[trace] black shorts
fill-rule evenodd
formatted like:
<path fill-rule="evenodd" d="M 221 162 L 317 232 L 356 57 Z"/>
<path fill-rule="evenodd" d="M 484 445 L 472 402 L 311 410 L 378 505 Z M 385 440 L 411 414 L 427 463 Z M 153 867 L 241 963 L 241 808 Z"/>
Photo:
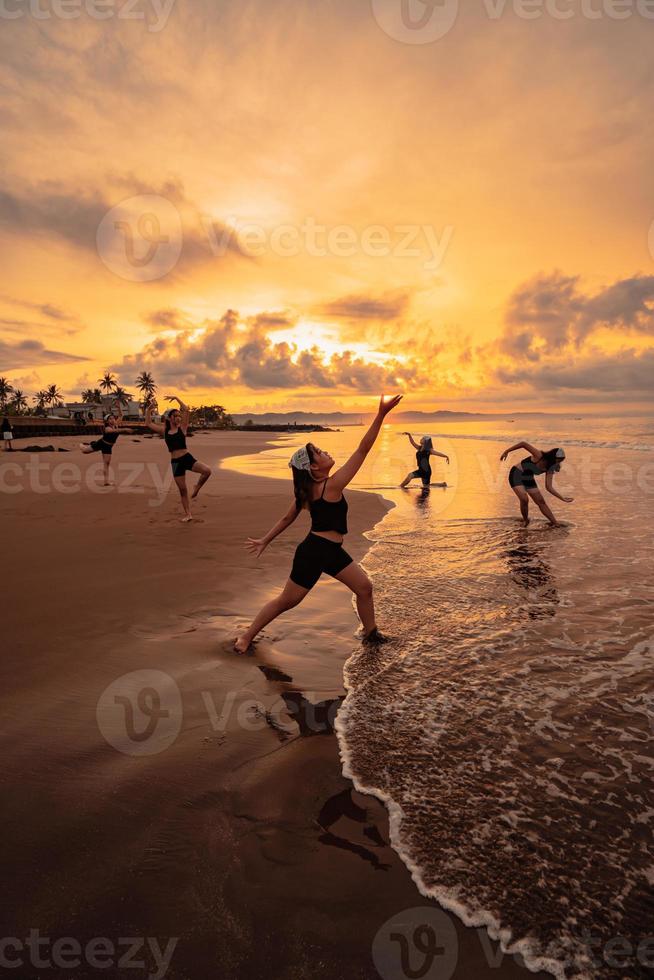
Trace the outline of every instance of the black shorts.
<path fill-rule="evenodd" d="M 314 534 L 310 533 L 299 545 L 296 550 L 290 575 L 292 581 L 303 588 L 310 589 L 316 584 L 323 572 L 334 577 L 344 570 L 353 560 L 340 544 Z"/>
<path fill-rule="evenodd" d="M 106 442 L 102 439 L 100 439 L 90 443 L 91 448 L 94 452 L 99 451 L 105 455 L 112 455 L 113 445 Z"/>
<path fill-rule="evenodd" d="M 431 469 L 426 471 L 417 468 L 410 476 L 415 479 L 420 478 L 425 486 L 427 486 L 430 484 L 432 473 Z"/>
<path fill-rule="evenodd" d="M 185 475 L 187 471 L 191 470 L 193 466 L 197 461 L 188 451 L 186 454 L 180 457 L 171 459 L 171 465 L 174 477 L 177 478 Z"/>
<path fill-rule="evenodd" d="M 537 484 L 533 475 L 524 473 L 519 467 L 513 466 L 510 471 L 508 476 L 510 487 L 522 487 L 527 490 L 538 489 Z"/>

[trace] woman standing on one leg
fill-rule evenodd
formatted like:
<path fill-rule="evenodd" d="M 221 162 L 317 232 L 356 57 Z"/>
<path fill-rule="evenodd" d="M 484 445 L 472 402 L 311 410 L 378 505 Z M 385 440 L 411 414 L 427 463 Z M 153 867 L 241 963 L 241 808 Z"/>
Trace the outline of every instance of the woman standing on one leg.
<path fill-rule="evenodd" d="M 377 415 L 358 448 L 333 476 L 328 475 L 335 463 L 330 454 L 310 442 L 294 453 L 289 464 L 293 472 L 295 499 L 288 511 L 263 539 L 248 539 L 246 547 L 258 557 L 273 540 L 293 523 L 303 509 L 309 510 L 312 520 L 310 533 L 297 547 L 290 576 L 281 594 L 264 606 L 248 629 L 235 640 L 235 651 L 244 653 L 261 630 L 273 620 L 302 601 L 324 572 L 341 581 L 355 594 L 358 613 L 363 629 L 365 643 L 383 642 L 383 636 L 377 631 L 371 582 L 367 575 L 342 548 L 344 536 L 347 532 L 347 503 L 342 492 L 357 473 L 375 442 L 385 417 L 400 402 L 402 395 L 395 396 L 386 401 L 382 394 Z"/>
<path fill-rule="evenodd" d="M 151 429 L 163 435 L 171 457 L 172 473 L 179 491 L 184 512 L 183 522 L 192 521 L 186 478 L 186 472 L 191 471 L 200 475 L 191 496 L 193 500 L 211 475 L 212 471 L 210 467 L 196 460 L 187 449 L 186 439 L 190 415 L 189 409 L 177 396 L 166 396 L 166 401 L 177 401 L 179 409 L 170 409 L 164 416 L 165 421 L 161 424 L 152 422 L 152 414 L 156 404 L 151 402 L 146 409 L 146 425 Z"/>
<path fill-rule="evenodd" d="M 449 465 L 449 458 L 448 456 L 433 449 L 431 437 L 426 435 L 421 437 L 420 443 L 416 443 L 412 436 L 408 431 L 401 434 L 408 436 L 409 440 L 416 450 L 416 459 L 418 468 L 408 474 L 400 485 L 404 489 L 414 478 L 421 478 L 424 488 L 429 488 L 432 474 L 430 460 L 430 456 L 444 458 Z"/>
<path fill-rule="evenodd" d="M 111 413 L 107 414 L 104 418 L 103 432 L 101 438 L 90 443 L 80 443 L 80 447 L 84 455 L 99 451 L 102 455 L 104 478 L 103 486 L 111 486 L 110 477 L 110 470 L 113 448 L 120 434 L 130 434 L 134 430 L 123 426 L 122 410 L 120 404 L 115 402 Z"/>
<path fill-rule="evenodd" d="M 512 466 L 508 477 L 510 485 L 520 502 L 520 508 L 525 528 L 529 523 L 529 498 L 533 500 L 552 526 L 560 526 L 537 486 L 536 476 L 546 473 L 546 489 L 550 494 L 567 503 L 572 502 L 574 498 L 560 495 L 553 485 L 553 475 L 560 470 L 566 454 L 562 448 L 555 448 L 543 452 L 526 442 L 522 441 L 504 451 L 500 461 L 505 461 L 510 453 L 519 449 L 524 449 L 530 454 L 517 466 Z"/>

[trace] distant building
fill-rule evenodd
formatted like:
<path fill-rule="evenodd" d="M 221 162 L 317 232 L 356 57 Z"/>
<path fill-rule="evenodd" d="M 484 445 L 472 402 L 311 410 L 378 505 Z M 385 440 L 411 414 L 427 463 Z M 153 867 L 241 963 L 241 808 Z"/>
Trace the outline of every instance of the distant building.
<path fill-rule="evenodd" d="M 60 417 L 64 417 L 73 418 L 76 414 L 80 414 L 88 421 L 101 421 L 104 414 L 103 406 L 99 404 L 80 402 L 68 403 L 56 410 Z"/>

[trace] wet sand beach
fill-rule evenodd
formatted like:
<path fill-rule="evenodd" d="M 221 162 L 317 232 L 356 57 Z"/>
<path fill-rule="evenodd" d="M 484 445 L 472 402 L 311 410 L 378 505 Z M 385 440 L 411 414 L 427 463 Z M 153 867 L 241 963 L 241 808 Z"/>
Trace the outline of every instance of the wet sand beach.
<path fill-rule="evenodd" d="M 159 496 L 156 472 L 165 477 L 169 463 L 161 440 L 122 436 L 114 455 L 120 486 L 92 491 L 85 476 L 99 458 L 81 456 L 73 439 L 46 440 L 70 453 L 39 454 L 39 484 L 26 467 L 38 457 L 23 453 L 0 457 L 3 485 L 22 489 L 0 494 L 4 556 L 2 717 L 3 765 L 0 772 L 4 814 L 1 851 L 5 890 L 2 935 L 19 940 L 6 953 L 21 977 L 160 976 L 175 978 L 398 978 L 409 976 L 400 956 L 402 944 L 388 935 L 405 930 L 414 969 L 426 960 L 410 943 L 424 918 L 441 945 L 427 977 L 506 978 L 533 976 L 510 957 L 500 957 L 485 933 L 467 929 L 420 895 L 406 868 L 388 844 L 388 819 L 381 802 L 356 792 L 342 773 L 337 741 L 330 727 L 343 694 L 342 667 L 356 645 L 357 622 L 347 590 L 323 580 L 305 603 L 270 626 L 251 656 L 234 655 L 230 638 L 286 579 L 295 545 L 308 531 L 304 516 L 256 562 L 242 547 L 246 536 L 263 534 L 288 506 L 291 483 L 220 469 L 221 459 L 270 446 L 262 434 L 196 434 L 189 449 L 215 471 L 194 508 L 196 522 L 181 525 L 176 489 Z M 349 551 L 360 560 L 369 544 L 361 534 L 382 519 L 388 506 L 375 494 L 351 491 Z M 35 954 L 23 946 L 31 929 L 48 938 Z M 54 950 L 53 943 L 66 936 L 73 944 Z M 73 468 L 65 475 L 53 471 L 64 464 Z"/>

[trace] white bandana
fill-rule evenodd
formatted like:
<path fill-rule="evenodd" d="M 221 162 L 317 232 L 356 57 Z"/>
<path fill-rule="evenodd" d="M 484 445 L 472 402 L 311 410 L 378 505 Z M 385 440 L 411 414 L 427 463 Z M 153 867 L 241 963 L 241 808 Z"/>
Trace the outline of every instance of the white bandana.
<path fill-rule="evenodd" d="M 298 469 L 310 471 L 311 461 L 307 449 L 303 446 L 296 451 L 292 456 L 288 464 L 289 467 Z"/>

